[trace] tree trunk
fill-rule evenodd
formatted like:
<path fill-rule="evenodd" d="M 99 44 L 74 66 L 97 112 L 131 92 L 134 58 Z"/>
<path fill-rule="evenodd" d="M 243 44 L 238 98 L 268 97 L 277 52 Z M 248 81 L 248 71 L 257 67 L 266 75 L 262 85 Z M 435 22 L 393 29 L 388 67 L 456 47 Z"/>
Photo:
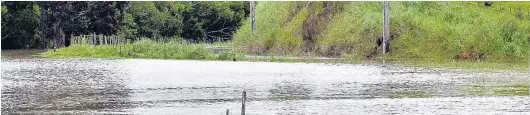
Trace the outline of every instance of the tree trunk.
<path fill-rule="evenodd" d="M 54 34 L 54 48 L 60 48 L 65 46 L 65 36 L 66 36 L 62 26 L 62 22 L 63 21 L 59 20 L 57 21 L 53 24 Z"/>
<path fill-rule="evenodd" d="M 41 50 L 44 50 L 46 48 L 45 43 L 45 23 L 44 18 L 45 14 L 44 11 L 44 5 L 43 7 L 42 2 L 39 7 L 40 7 L 40 23 L 41 27 L 40 40 L 41 44 L 40 42 L 41 48 L 40 46 Z"/>

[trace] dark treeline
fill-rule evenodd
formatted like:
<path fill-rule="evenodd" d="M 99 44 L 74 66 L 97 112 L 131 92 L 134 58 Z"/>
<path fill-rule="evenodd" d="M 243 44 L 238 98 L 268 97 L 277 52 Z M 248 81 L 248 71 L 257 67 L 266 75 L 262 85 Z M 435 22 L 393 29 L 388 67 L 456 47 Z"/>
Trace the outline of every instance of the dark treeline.
<path fill-rule="evenodd" d="M 249 15 L 249 6 L 248 2 L 237 1 L 227 2 L 163 1 L 135 1 L 131 2 L 121 1 L 111 1 L 107 2 L 97 1 L 68 1 L 36 2 L 6 1 L 2 3 L 2 20 L 1 24 L 2 38 L 2 49 L 40 48 L 41 29 L 44 28 L 44 37 L 47 45 L 54 44 L 58 47 L 68 46 L 69 42 L 70 36 L 94 34 L 101 35 L 118 35 L 129 38 L 136 37 L 143 37 L 156 38 L 161 36 L 168 38 L 178 39 L 182 38 L 191 41 L 210 41 L 221 38 L 230 39 L 232 35 L 241 24 L 242 20 Z"/>

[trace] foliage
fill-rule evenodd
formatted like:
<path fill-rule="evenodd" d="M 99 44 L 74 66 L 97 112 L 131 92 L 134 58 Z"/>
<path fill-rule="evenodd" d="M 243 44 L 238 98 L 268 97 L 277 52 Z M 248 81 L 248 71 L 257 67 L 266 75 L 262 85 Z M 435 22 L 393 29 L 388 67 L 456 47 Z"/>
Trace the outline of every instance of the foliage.
<path fill-rule="evenodd" d="M 246 14 L 246 2 L 181 2 L 159 1 L 155 2 L 139 1 L 137 2 L 131 2 L 131 9 L 128 11 L 134 19 L 134 23 L 138 24 L 139 27 L 136 36 L 143 36 L 151 38 L 158 36 L 166 36 L 164 37 L 178 36 L 191 41 L 211 41 L 212 39 L 223 38 L 230 38 L 232 33 L 237 29 L 241 20 L 245 18 Z"/>
<path fill-rule="evenodd" d="M 38 9 L 33 2 L 3 2 L 2 11 L 2 30 L 1 28 L 2 34 L 1 38 L 2 44 L 2 49 L 16 49 L 37 48 L 34 46 L 37 46 L 39 37 L 35 37 L 38 33 L 37 28 L 39 26 L 38 17 L 39 15 L 35 13 Z"/>
<path fill-rule="evenodd" d="M 36 48 L 38 42 L 35 39 L 37 35 L 27 32 L 37 32 L 46 34 L 46 41 L 53 40 L 52 45 L 59 47 L 68 46 L 71 35 L 96 34 L 125 36 L 129 38 L 136 37 L 142 37 L 157 38 L 157 36 L 185 38 L 189 41 L 208 42 L 223 38 L 224 39 L 230 39 L 233 32 L 240 26 L 240 22 L 248 15 L 248 2 L 236 1 L 238 2 L 223 2 L 161 1 L 134 1 L 130 2 L 120 1 L 54 1 L 24 2 L 6 1 L 2 9 L 3 22 L 2 25 L 2 32 L 14 33 L 18 36 L 24 36 L 24 38 L 2 36 L 2 42 L 6 38 L 2 48 L 21 48 L 25 46 Z M 39 24 L 38 18 L 45 19 L 42 23 L 46 26 L 44 31 L 40 32 Z M 45 10 L 41 10 L 45 15 L 39 16 L 41 7 Z M 31 10 L 33 5 L 36 10 Z M 14 25 L 23 25 L 23 29 L 22 26 L 11 26 Z"/>

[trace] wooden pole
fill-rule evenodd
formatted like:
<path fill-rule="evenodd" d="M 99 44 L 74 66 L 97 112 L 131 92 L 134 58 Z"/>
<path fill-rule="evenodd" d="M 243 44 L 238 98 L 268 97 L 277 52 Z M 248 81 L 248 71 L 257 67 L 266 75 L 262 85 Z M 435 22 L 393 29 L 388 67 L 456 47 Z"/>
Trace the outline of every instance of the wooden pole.
<path fill-rule="evenodd" d="M 98 36 L 97 34 L 96 45 L 101 45 L 102 41 L 102 36 L 100 33 Z"/>
<path fill-rule="evenodd" d="M 121 51 L 119 53 L 121 57 L 122 55 L 122 50 L 120 42 L 122 41 L 118 40 L 119 51 Z"/>
<path fill-rule="evenodd" d="M 97 37 L 94 33 L 91 40 L 93 41 L 91 41 L 91 45 L 95 45 L 96 43 L 96 37 Z"/>
<path fill-rule="evenodd" d="M 245 109 L 246 95 L 246 91 L 243 91 L 242 96 L 242 104 L 241 115 L 245 115 Z"/>
<path fill-rule="evenodd" d="M 229 109 L 226 109 L 226 115 L 229 115 Z"/>

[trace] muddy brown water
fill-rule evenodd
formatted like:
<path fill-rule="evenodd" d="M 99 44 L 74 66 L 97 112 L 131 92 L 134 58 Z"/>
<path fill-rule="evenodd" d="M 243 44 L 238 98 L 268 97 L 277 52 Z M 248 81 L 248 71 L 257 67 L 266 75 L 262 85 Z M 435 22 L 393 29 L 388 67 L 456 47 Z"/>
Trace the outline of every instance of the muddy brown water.
<path fill-rule="evenodd" d="M 500 84 L 521 84 L 528 83 L 528 73 L 518 72 L 471 72 L 434 68 L 406 67 L 375 65 L 296 63 L 211 61 L 177 60 L 129 59 L 58 58 L 40 58 L 36 57 L 3 55 L 10 52 L 2 52 L 1 72 L 2 78 L 1 105 L 3 114 L 177 114 L 188 115 L 192 114 L 221 115 L 229 108 L 232 115 L 240 114 L 242 91 L 247 91 L 248 99 L 246 113 L 251 115 L 258 114 L 327 114 L 331 115 L 346 114 L 509 114 L 530 114 L 530 99 L 527 88 L 515 87 L 504 88 L 500 91 L 511 91 L 506 94 L 498 95 L 481 90 L 492 88 L 476 88 L 468 86 L 494 86 Z"/>

